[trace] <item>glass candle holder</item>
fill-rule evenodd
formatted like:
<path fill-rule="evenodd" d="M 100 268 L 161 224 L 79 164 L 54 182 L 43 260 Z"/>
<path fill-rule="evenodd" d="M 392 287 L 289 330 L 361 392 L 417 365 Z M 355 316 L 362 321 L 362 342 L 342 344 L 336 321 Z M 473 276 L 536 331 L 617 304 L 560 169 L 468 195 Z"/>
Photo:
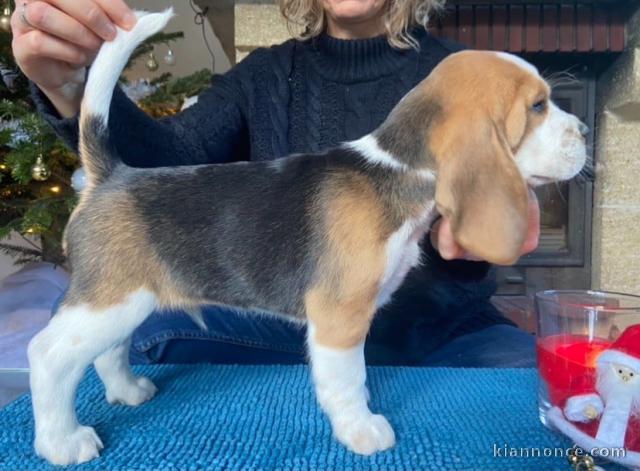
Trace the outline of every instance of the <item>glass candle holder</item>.
<path fill-rule="evenodd" d="M 536 294 L 535 305 L 538 320 L 537 347 L 539 378 L 539 413 L 542 423 L 567 435 L 581 447 L 625 447 L 632 452 L 640 452 L 640 419 L 638 415 L 640 392 L 640 297 L 626 294 L 591 291 L 544 291 Z"/>

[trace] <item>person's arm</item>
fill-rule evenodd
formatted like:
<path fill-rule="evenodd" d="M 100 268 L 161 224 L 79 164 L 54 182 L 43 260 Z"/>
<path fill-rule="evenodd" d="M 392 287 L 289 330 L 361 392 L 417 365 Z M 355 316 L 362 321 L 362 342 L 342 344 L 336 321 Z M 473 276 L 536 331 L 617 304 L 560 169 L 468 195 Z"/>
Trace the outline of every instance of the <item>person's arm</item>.
<path fill-rule="evenodd" d="M 151 167 L 226 162 L 248 158 L 247 135 L 243 111 L 245 104 L 239 83 L 244 79 L 245 67 L 236 67 L 225 75 L 214 77 L 211 87 L 201 94 L 196 104 L 174 116 L 156 120 L 143 113 L 119 88 L 115 90 L 110 112 L 109 129 L 111 138 L 124 162 L 135 167 Z M 60 115 L 44 93 L 32 84 L 33 98 L 42 116 L 72 149 L 77 150 L 78 140 L 78 117 L 65 118 Z"/>
<path fill-rule="evenodd" d="M 24 74 L 32 81 L 35 100 L 40 111 L 45 118 L 72 148 L 76 148 L 78 137 L 77 120 L 84 84 L 85 68 L 90 65 L 102 44 L 115 38 L 117 26 L 128 31 L 137 22 L 134 13 L 123 0 L 42 0 L 37 2 L 22 2 L 11 17 L 13 37 L 12 49 L 16 62 Z M 243 97 L 239 83 L 241 83 L 237 66 L 201 96 L 199 105 L 171 119 L 155 121 L 145 115 L 117 89 L 112 103 L 110 129 L 113 141 L 125 162 L 137 166 L 154 166 L 227 161 L 247 157 L 246 128 L 243 118 Z"/>

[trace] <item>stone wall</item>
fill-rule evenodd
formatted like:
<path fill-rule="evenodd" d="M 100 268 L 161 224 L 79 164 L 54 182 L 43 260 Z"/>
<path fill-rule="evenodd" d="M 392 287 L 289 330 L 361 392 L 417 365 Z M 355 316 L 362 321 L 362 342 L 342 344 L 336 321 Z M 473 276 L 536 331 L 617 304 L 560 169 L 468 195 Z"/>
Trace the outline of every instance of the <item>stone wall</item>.
<path fill-rule="evenodd" d="M 283 42 L 291 37 L 286 24 L 280 13 L 278 6 L 272 0 L 241 0 L 236 3 L 235 10 L 235 32 L 236 62 L 240 61 L 250 52 L 258 47 L 265 47 Z"/>
<path fill-rule="evenodd" d="M 596 177 L 593 218 L 593 288 L 622 291 L 640 294 L 640 31 L 640 9 L 631 18 L 627 28 L 629 47 L 602 76 L 597 84 Z"/>

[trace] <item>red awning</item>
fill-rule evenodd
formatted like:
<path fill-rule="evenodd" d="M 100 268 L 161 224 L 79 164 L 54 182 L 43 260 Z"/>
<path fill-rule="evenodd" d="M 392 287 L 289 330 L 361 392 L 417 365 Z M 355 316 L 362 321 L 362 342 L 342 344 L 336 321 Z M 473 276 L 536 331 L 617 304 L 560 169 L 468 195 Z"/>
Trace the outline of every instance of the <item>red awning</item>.
<path fill-rule="evenodd" d="M 518 53 L 560 52 L 564 53 L 613 52 L 623 51 L 626 45 L 625 24 L 625 9 L 613 4 L 523 4 L 519 3 L 510 5 L 500 4 L 485 4 L 470 5 L 466 4 L 449 6 L 441 18 L 434 20 L 431 29 L 433 34 L 457 41 L 470 47 L 481 49 L 503 50 Z"/>

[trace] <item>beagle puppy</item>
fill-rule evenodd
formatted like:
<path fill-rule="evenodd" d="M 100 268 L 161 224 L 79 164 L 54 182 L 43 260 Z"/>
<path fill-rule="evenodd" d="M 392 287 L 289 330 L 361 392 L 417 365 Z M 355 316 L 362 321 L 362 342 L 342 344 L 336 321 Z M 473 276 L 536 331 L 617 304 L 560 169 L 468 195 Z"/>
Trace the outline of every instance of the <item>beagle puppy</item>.
<path fill-rule="evenodd" d="M 219 304 L 280 315 L 307 325 L 309 358 L 318 401 L 330 419 L 335 438 L 355 453 L 370 454 L 394 446 L 395 434 L 387 419 L 369 410 L 363 347 L 375 311 L 389 300 L 409 270 L 420 262 L 418 243 L 439 213 L 450 218 L 455 239 L 467 250 L 495 264 L 513 264 L 525 239 L 529 188 L 574 177 L 585 163 L 584 126 L 577 118 L 560 110 L 550 101 L 550 88 L 532 65 L 506 53 L 465 51 L 447 57 L 393 109 L 386 121 L 372 133 L 317 155 L 295 155 L 275 161 L 144 169 L 126 167 L 109 139 L 107 123 L 113 88 L 131 52 L 144 39 L 165 27 L 172 11 L 156 14 L 141 14 L 133 31 L 119 31 L 116 40 L 104 44 L 90 71 L 80 114 L 80 154 L 89 182 L 66 228 L 65 243 L 72 269 L 71 284 L 59 312 L 30 343 L 31 387 L 36 430 L 35 451 L 54 464 L 80 463 L 97 457 L 103 444 L 92 428 L 78 424 L 74 409 L 75 391 L 85 369 L 92 361 L 105 387 L 107 401 L 136 406 L 151 398 L 157 390 L 149 379 L 133 375 L 127 361 L 131 332 L 155 309 L 180 309 L 195 313 L 201 304 Z"/>

